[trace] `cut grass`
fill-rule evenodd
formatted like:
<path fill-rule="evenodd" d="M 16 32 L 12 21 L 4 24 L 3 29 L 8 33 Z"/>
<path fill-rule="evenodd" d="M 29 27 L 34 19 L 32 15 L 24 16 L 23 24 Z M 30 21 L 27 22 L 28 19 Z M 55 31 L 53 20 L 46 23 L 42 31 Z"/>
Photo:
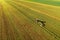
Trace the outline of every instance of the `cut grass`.
<path fill-rule="evenodd" d="M 2 36 L 4 35 L 4 37 L 2 37 L 0 36 L 0 38 L 2 38 L 3 40 L 7 40 L 7 39 L 10 40 L 11 39 L 11 40 L 60 40 L 60 20 L 51 17 L 50 16 L 54 16 L 55 17 L 55 15 L 53 15 L 53 13 L 57 13 L 57 12 L 55 12 L 55 10 L 58 10 L 58 12 L 60 13 L 59 11 L 60 9 L 58 7 L 55 8 L 54 6 L 53 7 L 52 6 L 49 6 L 47 5 L 46 6 L 42 4 L 35 4 L 36 3 L 24 2 L 24 1 L 5 1 L 6 3 L 3 5 L 3 10 L 2 11 L 3 11 L 3 13 L 0 12 L 1 14 L 3 14 L 3 16 L 0 16 L 1 18 L 0 18 L 0 21 L 1 23 L 0 24 L 1 24 L 0 27 L 2 27 L 3 30 L 5 30 L 7 33 L 5 35 L 3 34 L 2 33 L 5 33 L 4 31 L 1 33 L 2 34 Z M 36 23 L 36 17 L 38 19 L 46 21 L 46 26 L 45 27 L 41 27 L 40 24 Z M 5 22 L 1 22 L 2 20 L 5 21 Z M 60 16 L 57 16 L 57 18 L 60 17 Z M 41 11 L 41 12 L 38 12 L 38 11 Z M 35 10 L 37 10 L 36 12 Z M 48 15 L 50 15 L 49 17 Z M 4 38 L 6 36 L 6 38 Z M 45 14 L 48 14 L 48 15 Z M 35 9 L 33 10 L 33 9 Z M 3 19 L 1 20 L 1 19 Z M 5 23 L 5 22 L 7 22 Z M 4 24 L 6 24 L 4 25 Z M 3 25 L 1 26 L 1 25 Z M 58 8 L 58 9 L 57 9 Z M 58 10 L 59 9 L 59 10 Z M 54 11 L 53 10 L 54 10 Z M 49 13 L 48 13 L 49 12 Z M 51 13 L 51 14 L 50 13 Z M 6 35 L 7 34 L 7 35 Z"/>

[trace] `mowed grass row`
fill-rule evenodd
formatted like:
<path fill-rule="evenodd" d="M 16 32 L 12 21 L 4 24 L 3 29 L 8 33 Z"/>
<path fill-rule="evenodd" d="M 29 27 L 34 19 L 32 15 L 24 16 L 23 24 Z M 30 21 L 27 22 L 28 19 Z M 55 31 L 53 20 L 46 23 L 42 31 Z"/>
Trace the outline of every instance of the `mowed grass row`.
<path fill-rule="evenodd" d="M 45 36 L 46 38 L 49 39 L 49 37 L 47 37 L 47 35 L 45 35 L 44 31 L 42 31 L 42 29 L 40 28 L 39 29 L 36 29 L 37 27 L 39 27 L 38 25 L 36 25 L 35 24 L 33 25 L 34 24 L 29 22 L 29 19 L 27 19 L 27 17 L 24 16 L 24 15 L 22 15 L 22 13 L 20 11 L 16 10 L 13 6 L 11 6 L 5 3 L 3 6 L 3 10 L 2 11 L 3 11 L 3 13 L 1 13 L 2 15 L 1 15 L 2 16 L 1 19 L 3 19 L 1 21 L 3 20 L 3 22 L 1 22 L 1 26 L 0 27 L 2 27 L 2 29 L 1 29 L 1 36 L 0 37 L 1 39 L 0 40 L 44 40 L 44 39 L 47 40 L 45 39 Z M 37 33 L 39 31 L 39 32 L 42 32 L 40 33 L 39 34 Z M 37 27 L 34 26 L 37 26 Z M 11 9 L 12 9 L 12 10 Z M 40 30 L 41 29 L 41 30 Z M 43 35 L 43 36 L 42 35 Z M 49 35 L 48 35 L 49 36 Z M 44 36 L 44 37 L 43 37 Z"/>
<path fill-rule="evenodd" d="M 59 36 L 60 36 L 60 31 L 59 31 L 59 23 L 60 21 L 59 20 L 56 20 L 54 18 L 52 18 L 44 14 L 40 13 L 31 9 L 30 9 L 30 7 L 29 8 L 28 7 L 26 7 L 27 6 L 27 4 L 25 4 L 25 3 L 20 1 L 21 2 L 9 1 L 10 2 L 6 1 L 6 3 L 3 5 L 3 9 L 2 9 L 3 12 L 2 13 L 0 12 L 2 14 L 0 17 L 1 17 L 0 20 L 2 21 L 3 20 L 3 22 L 0 23 L 2 26 L 0 26 L 0 27 L 2 27 L 3 30 L 5 31 L 3 31 L 1 30 L 1 33 L 2 35 L 0 36 L 1 40 L 3 39 L 3 40 L 59 40 L 60 39 Z M 40 19 L 40 20 L 45 20 L 46 21 L 46 26 L 45 27 L 41 27 L 39 26 L 40 24 L 38 24 L 36 23 L 36 18 Z M 31 6 L 29 2 L 29 6 Z M 25 7 L 24 4 L 26 5 Z M 5 35 L 4 37 L 3 35 Z M 33 4 L 32 4 L 33 5 Z M 31 7 L 32 8 L 32 7 Z M 36 8 L 37 9 L 37 8 Z M 56 24 L 55 23 L 56 23 Z M 4 34 L 3 34 L 4 33 Z M 6 37 L 6 38 L 5 38 Z"/>
<path fill-rule="evenodd" d="M 48 14 L 52 16 L 59 17 L 60 19 L 59 13 L 60 15 L 60 10 L 59 12 L 60 8 L 60 6 L 56 6 L 44 4 L 35 2 L 23 1 L 24 2 L 20 1 L 24 4 L 25 4 L 30 7 L 37 10 L 44 12 L 46 14 Z"/>
<path fill-rule="evenodd" d="M 25 6 L 23 7 L 23 4 L 25 4 L 23 3 L 22 6 L 23 8 L 22 9 L 24 9 L 24 7 L 25 7 L 25 8 L 27 11 L 30 11 L 30 12 L 27 12 L 27 14 L 29 14 L 28 16 L 30 15 L 30 16 L 33 16 L 33 17 L 30 17 L 32 20 L 35 20 L 37 18 L 41 19 L 41 20 L 45 20 L 45 21 L 49 22 L 49 26 L 52 23 L 54 25 L 51 26 L 56 25 L 56 28 L 59 27 L 59 20 L 57 19 L 56 20 L 54 18 L 51 18 L 51 17 L 47 16 L 46 15 L 43 15 L 43 13 L 39 13 L 34 11 L 36 11 L 29 8 L 26 8 Z M 27 4 L 29 4 L 27 3 Z M 53 22 L 53 21 L 55 21 Z M 21 3 L 21 2 L 20 2 Z M 19 4 L 20 5 L 20 4 Z M 21 8 L 20 8 L 21 9 Z M 25 11 L 25 10 L 24 10 Z M 33 12 L 32 12 L 33 11 Z M 30 12 L 31 12 L 31 13 Z M 46 13 L 47 14 L 47 13 Z M 55 28 L 55 27 L 54 27 Z"/>
<path fill-rule="evenodd" d="M 35 36 L 33 36 L 31 35 L 31 37 L 34 37 L 33 40 L 35 39 L 36 40 L 38 39 L 38 40 L 40 39 L 43 40 L 44 38 L 41 39 L 40 37 L 39 38 L 37 38 L 38 36 L 35 35 Z M 42 35 L 39 32 L 40 36 Z M 27 32 L 29 32 L 28 30 Z M 39 30 L 40 30 L 40 27 Z M 21 23 L 22 24 L 22 23 Z M 33 27 L 33 26 L 32 27 Z M 36 29 L 35 30 L 36 30 Z M 36 36 L 36 37 L 35 37 Z"/>
<path fill-rule="evenodd" d="M 58 33 L 57 31 L 56 31 L 55 29 L 56 33 Z M 55 22 L 56 22 L 56 21 L 55 20 Z M 56 36 L 56 35 L 55 34 L 55 36 Z M 59 33 L 59 34 L 60 34 L 60 33 Z"/>

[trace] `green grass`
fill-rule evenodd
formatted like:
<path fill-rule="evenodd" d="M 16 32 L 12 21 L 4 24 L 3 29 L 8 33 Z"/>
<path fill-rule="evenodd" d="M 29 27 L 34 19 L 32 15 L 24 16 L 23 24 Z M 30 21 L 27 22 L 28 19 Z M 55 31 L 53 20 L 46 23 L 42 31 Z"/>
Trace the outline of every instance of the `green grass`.
<path fill-rule="evenodd" d="M 27 0 L 29 1 L 41 3 L 47 4 L 51 5 L 60 6 L 60 1 L 54 1 L 50 0 L 52 1 L 47 0 L 49 1 L 45 0 Z"/>

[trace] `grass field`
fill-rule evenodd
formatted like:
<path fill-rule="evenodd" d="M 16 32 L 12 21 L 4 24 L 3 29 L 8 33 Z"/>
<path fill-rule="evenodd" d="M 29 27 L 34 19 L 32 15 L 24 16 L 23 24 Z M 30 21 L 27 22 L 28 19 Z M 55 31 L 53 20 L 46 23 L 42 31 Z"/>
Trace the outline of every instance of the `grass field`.
<path fill-rule="evenodd" d="M 31 1 L 41 3 L 47 4 L 51 5 L 60 6 L 60 0 L 28 0 L 26 1 Z"/>
<path fill-rule="evenodd" d="M 60 6 L 51 5 L 42 3 L 35 2 L 29 1 L 20 1 L 12 0 L 8 1 L 6 0 L 2 0 L 4 1 L 0 1 L 0 40 L 60 40 Z M 40 27 L 40 23 L 39 25 L 36 21 L 36 19 L 38 19 L 46 21 L 45 27 L 41 26 Z"/>

